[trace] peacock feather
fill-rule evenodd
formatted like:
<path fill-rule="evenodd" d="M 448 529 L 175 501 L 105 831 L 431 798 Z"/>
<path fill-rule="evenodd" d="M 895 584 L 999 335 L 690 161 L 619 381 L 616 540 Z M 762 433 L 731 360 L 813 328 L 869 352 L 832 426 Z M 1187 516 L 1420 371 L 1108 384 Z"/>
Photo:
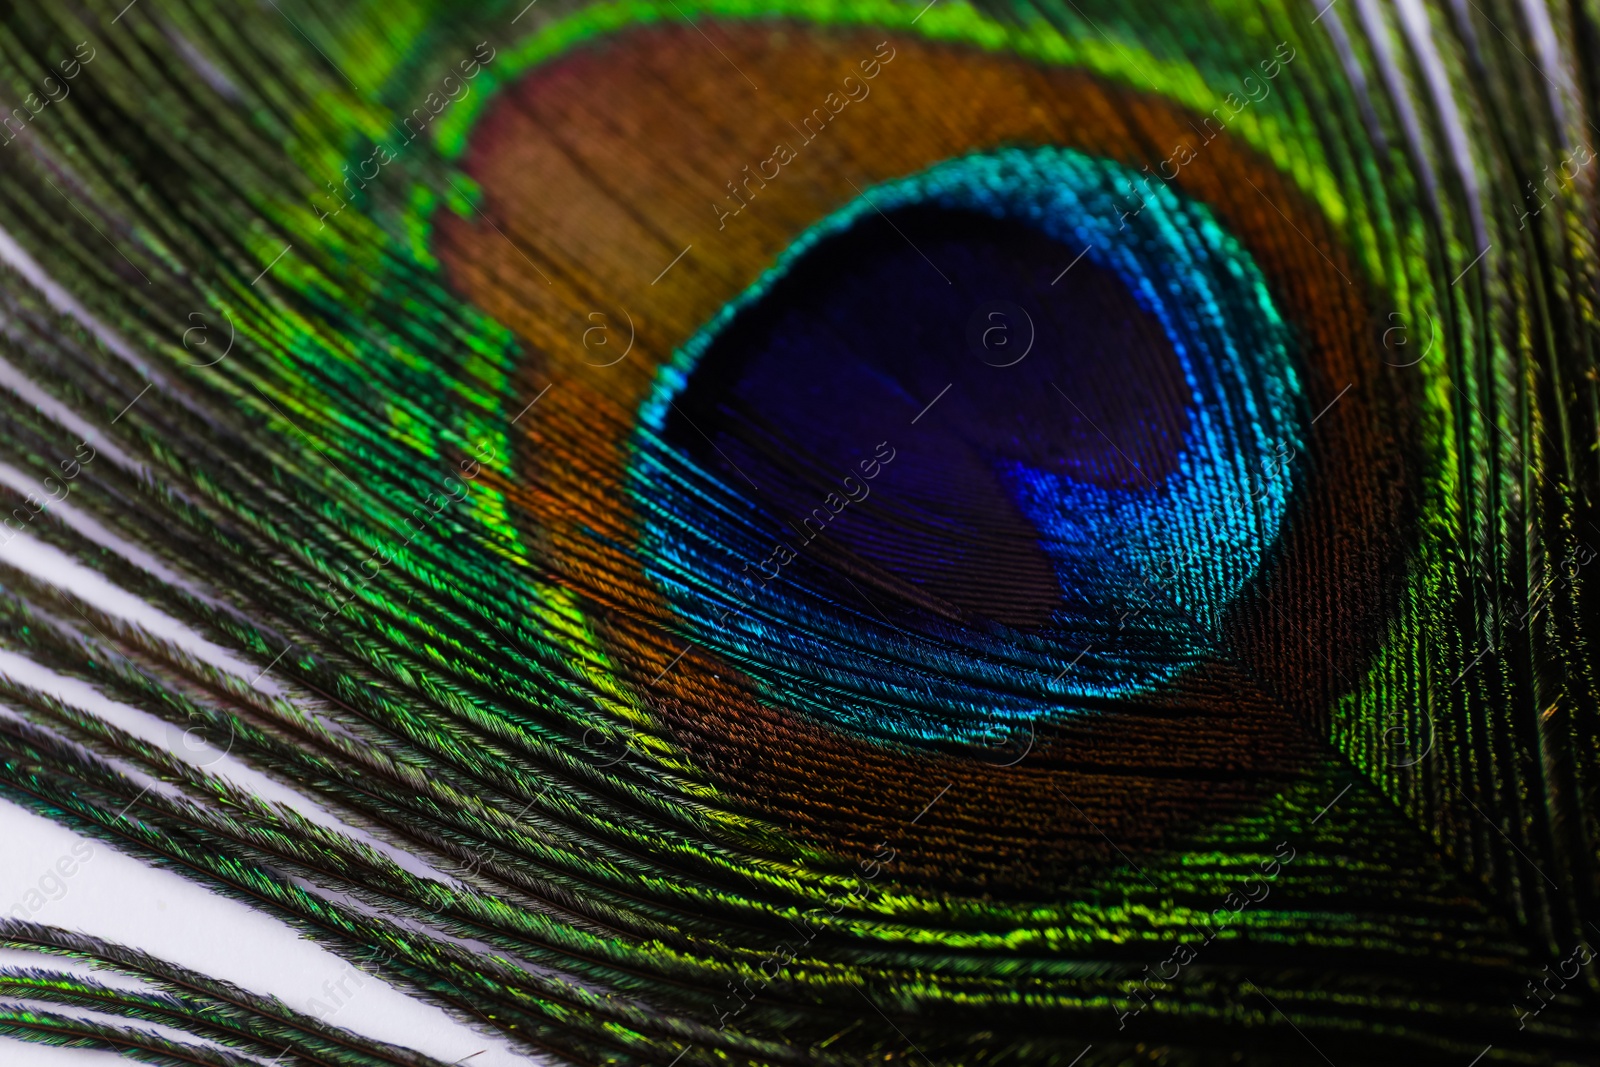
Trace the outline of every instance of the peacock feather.
<path fill-rule="evenodd" d="M 1600 1047 L 1600 695 L 1592 646 L 1600 457 L 1595 154 L 1600 7 L 1546 0 L 491 0 L 23 1 L 0 12 L 0 586 L 0 1064 L 136 1061 L 238 1067 L 862 1064 L 1595 1064 Z"/>

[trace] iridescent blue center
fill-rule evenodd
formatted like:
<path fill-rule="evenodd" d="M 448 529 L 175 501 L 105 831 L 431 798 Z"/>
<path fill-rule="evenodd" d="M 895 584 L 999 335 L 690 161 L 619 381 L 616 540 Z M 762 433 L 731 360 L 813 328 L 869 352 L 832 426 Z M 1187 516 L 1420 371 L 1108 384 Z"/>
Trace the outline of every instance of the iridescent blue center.
<path fill-rule="evenodd" d="M 742 667 L 772 698 L 864 733 L 925 741 L 974 740 L 1007 721 L 1118 703 L 1219 652 L 1224 618 L 1274 545 L 1292 490 L 1302 408 L 1288 332 L 1251 257 L 1205 208 L 1116 163 L 1044 147 L 965 157 L 872 189 L 802 235 L 761 278 L 676 352 L 641 411 L 631 472 L 651 572 L 692 633 Z"/>

